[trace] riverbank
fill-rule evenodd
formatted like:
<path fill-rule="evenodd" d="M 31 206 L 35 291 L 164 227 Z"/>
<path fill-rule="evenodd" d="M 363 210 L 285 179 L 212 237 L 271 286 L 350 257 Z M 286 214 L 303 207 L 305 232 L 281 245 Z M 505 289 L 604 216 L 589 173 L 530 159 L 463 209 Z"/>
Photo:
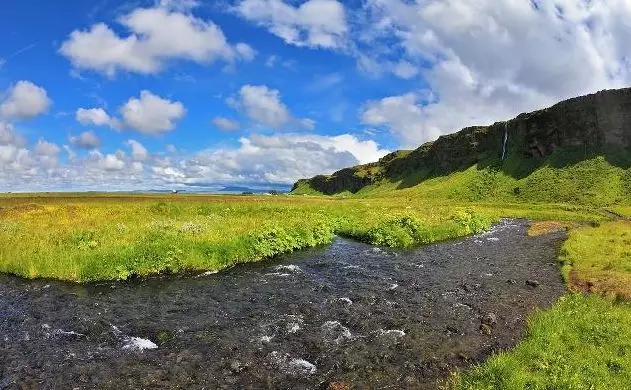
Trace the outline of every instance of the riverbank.
<path fill-rule="evenodd" d="M 441 202 L 427 198 L 377 198 L 351 199 L 295 196 L 103 195 L 49 194 L 4 196 L 0 197 L 0 241 L 4 243 L 0 249 L 0 271 L 27 278 L 48 278 L 78 282 L 125 279 L 188 272 L 218 271 L 240 263 L 252 262 L 297 250 L 330 243 L 335 235 L 357 239 L 371 244 L 402 248 L 465 236 L 483 231 L 502 217 L 526 218 L 540 220 L 573 221 L 597 223 L 608 218 L 600 209 L 583 206 L 548 204 L 506 204 Z"/>
<path fill-rule="evenodd" d="M 0 384 L 12 388 L 80 388 L 119 389 L 123 388 L 298 389 L 380 388 L 401 389 L 436 389 L 451 371 L 484 361 L 492 352 L 513 347 L 522 338 L 528 315 L 535 308 L 549 308 L 566 290 L 554 262 L 565 233 L 532 237 L 526 235 L 527 221 L 503 220 L 488 232 L 477 236 L 404 250 L 380 248 L 337 237 L 332 244 L 257 263 L 245 264 L 220 273 L 81 284 L 0 276 L 0 333 L 7 337 L 0 344 Z"/>
<path fill-rule="evenodd" d="M 577 228 L 571 231 L 561 250 L 559 259 L 568 287 L 575 292 L 564 297 L 550 310 L 537 313 L 531 318 L 525 339 L 513 350 L 495 356 L 482 365 L 453 378 L 452 387 L 461 390 L 487 389 L 508 390 L 535 389 L 597 389 L 622 390 L 627 389 L 631 380 L 631 305 L 628 300 L 631 277 L 631 221 L 614 221 L 595 226 Z"/>

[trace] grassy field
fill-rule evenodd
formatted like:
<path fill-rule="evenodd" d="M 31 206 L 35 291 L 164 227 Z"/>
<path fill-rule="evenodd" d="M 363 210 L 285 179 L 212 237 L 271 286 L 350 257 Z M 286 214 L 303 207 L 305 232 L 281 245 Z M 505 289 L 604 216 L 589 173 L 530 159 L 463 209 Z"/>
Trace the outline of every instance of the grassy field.
<path fill-rule="evenodd" d="M 569 230 L 569 237 L 561 250 L 559 262 L 570 288 L 580 293 L 563 298 L 553 309 L 537 313 L 531 318 L 525 340 L 513 350 L 493 357 L 482 365 L 464 373 L 455 374 L 448 387 L 458 389 L 627 389 L 631 379 L 631 305 L 625 300 L 630 297 L 631 267 L 631 221 L 615 220 L 615 215 L 631 216 L 630 206 L 598 201 L 583 204 L 555 203 L 469 197 L 480 186 L 480 172 L 464 171 L 445 178 L 439 178 L 405 190 L 333 197 L 295 195 L 287 196 L 119 195 L 95 194 L 0 194 L 0 271 L 28 278 L 46 277 L 78 282 L 123 279 L 181 272 L 215 271 L 240 263 L 260 260 L 303 248 L 329 243 L 336 234 L 378 245 L 404 247 L 468 235 L 485 230 L 501 217 L 532 218 L 530 234 L 544 234 L 561 229 Z"/>
<path fill-rule="evenodd" d="M 336 234 L 378 245 L 404 247 L 458 237 L 483 231 L 501 217 L 524 217 L 541 220 L 582 221 L 598 222 L 607 219 L 598 208 L 560 204 L 480 203 L 446 201 L 439 202 L 430 198 L 400 194 L 395 197 L 347 198 L 333 198 L 297 196 L 112 195 L 44 194 L 40 195 L 2 195 L 0 202 L 0 271 L 29 278 L 46 277 L 78 282 L 119 279 L 180 272 L 215 271 L 240 263 L 259 260 L 303 248 L 329 243 Z"/>

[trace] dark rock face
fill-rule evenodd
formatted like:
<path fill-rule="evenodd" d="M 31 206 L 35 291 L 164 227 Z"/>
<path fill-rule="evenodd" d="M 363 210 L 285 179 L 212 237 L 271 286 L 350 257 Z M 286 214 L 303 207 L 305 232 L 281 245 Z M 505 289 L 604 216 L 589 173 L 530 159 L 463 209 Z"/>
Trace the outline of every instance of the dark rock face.
<path fill-rule="evenodd" d="M 374 163 L 341 170 L 330 176 L 318 176 L 295 184 L 294 189 L 301 183 L 307 183 L 313 188 L 326 194 L 333 194 L 345 191 L 356 192 L 367 185 L 383 180 L 397 181 L 411 175 L 427 177 L 446 174 L 466 168 L 493 157 L 498 158 L 502 155 L 504 132 L 508 132 L 508 154 L 542 161 L 559 148 L 580 147 L 587 153 L 597 152 L 607 145 L 614 145 L 621 148 L 631 150 L 631 88 L 602 91 L 594 94 L 563 101 L 549 108 L 521 115 L 507 122 L 499 122 L 489 126 L 467 127 L 456 133 L 439 137 L 436 141 L 427 143 L 412 152 L 403 151 L 395 152 Z"/>

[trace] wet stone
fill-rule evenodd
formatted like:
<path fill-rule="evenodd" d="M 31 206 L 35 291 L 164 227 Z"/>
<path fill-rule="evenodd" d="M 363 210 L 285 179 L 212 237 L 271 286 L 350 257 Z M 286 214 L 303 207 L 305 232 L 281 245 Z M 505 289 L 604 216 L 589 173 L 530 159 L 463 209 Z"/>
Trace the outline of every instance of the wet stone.
<path fill-rule="evenodd" d="M 537 280 L 527 280 L 526 282 L 526 286 L 527 285 L 534 288 L 539 287 L 541 283 Z"/>

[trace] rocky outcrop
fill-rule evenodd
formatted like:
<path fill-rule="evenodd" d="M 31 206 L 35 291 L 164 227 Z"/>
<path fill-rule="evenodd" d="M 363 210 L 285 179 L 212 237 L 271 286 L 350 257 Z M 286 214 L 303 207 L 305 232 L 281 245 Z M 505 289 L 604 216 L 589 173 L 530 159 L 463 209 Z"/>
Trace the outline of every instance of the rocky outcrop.
<path fill-rule="evenodd" d="M 436 141 L 427 143 L 413 151 L 399 151 L 391 154 L 374 163 L 344 169 L 329 176 L 318 176 L 296 182 L 294 189 L 307 184 L 312 188 L 326 194 L 333 194 L 346 191 L 355 192 L 368 185 L 385 180 L 394 181 L 415 181 L 464 169 L 481 162 L 499 160 L 502 155 L 505 132 L 508 133 L 507 156 L 531 159 L 539 163 L 560 148 L 580 148 L 586 155 L 597 153 L 608 145 L 631 151 L 631 88 L 601 91 L 595 94 L 570 99 L 543 110 L 522 114 L 507 122 L 499 122 L 489 126 L 468 127 L 456 133 L 439 137 Z"/>

